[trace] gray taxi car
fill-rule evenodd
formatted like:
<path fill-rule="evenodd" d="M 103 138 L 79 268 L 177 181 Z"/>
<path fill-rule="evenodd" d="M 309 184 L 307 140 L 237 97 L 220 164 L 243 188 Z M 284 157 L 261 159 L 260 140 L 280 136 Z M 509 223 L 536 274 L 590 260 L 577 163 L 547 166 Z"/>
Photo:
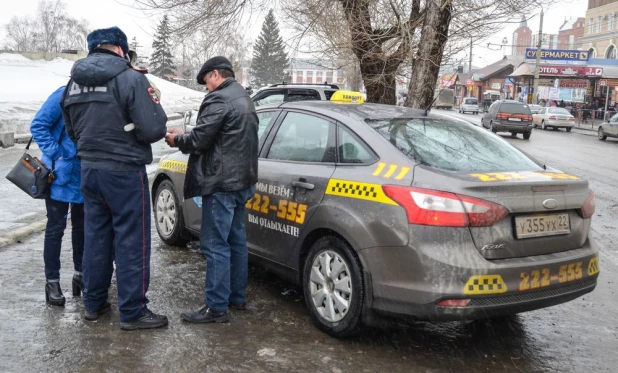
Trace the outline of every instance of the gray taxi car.
<path fill-rule="evenodd" d="M 618 114 L 614 114 L 608 121 L 601 124 L 598 129 L 598 139 L 603 141 L 607 139 L 607 137 L 618 138 Z"/>
<path fill-rule="evenodd" d="M 589 235 L 594 206 L 594 195 L 585 179 L 548 167 L 527 156 L 501 138 L 455 118 L 397 106 L 325 101 L 304 101 L 259 107 L 259 179 L 254 196 L 246 203 L 247 240 L 252 261 L 301 286 L 307 306 L 317 327 L 338 338 L 356 332 L 361 324 L 372 324 L 384 316 L 433 321 L 489 318 L 558 305 L 594 290 L 599 272 L 598 247 Z M 175 152 L 160 162 L 153 186 L 153 208 L 160 239 L 171 245 L 181 245 L 200 234 L 201 198 L 183 200 L 182 193 L 188 156 Z"/>

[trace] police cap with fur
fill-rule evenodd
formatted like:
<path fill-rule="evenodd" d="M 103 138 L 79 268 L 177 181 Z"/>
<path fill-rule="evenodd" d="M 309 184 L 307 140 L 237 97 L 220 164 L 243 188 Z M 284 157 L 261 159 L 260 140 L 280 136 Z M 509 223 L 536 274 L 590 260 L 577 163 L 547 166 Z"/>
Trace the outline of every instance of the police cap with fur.
<path fill-rule="evenodd" d="M 103 29 L 98 29 L 91 32 L 87 37 L 88 47 L 88 51 L 91 52 L 95 48 L 100 45 L 107 44 L 118 46 L 120 46 L 123 51 L 125 55 L 129 52 L 129 48 L 126 34 L 118 27 L 114 26 L 114 27 Z"/>

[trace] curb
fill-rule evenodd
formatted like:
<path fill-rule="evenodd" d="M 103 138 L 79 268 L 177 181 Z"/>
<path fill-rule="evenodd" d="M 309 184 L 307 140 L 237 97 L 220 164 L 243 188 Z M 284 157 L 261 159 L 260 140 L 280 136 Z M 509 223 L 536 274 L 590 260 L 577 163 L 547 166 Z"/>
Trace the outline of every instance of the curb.
<path fill-rule="evenodd" d="M 38 233 L 45 230 L 47 222 L 47 218 L 42 220 L 17 229 L 10 233 L 0 238 L 0 248 L 16 243 L 29 236 L 33 234 Z"/>
<path fill-rule="evenodd" d="M 4 236 L 0 237 L 0 248 L 16 243 L 34 234 L 44 231 L 46 227 L 47 222 L 47 218 L 30 224 L 26 226 L 19 228 L 8 234 Z M 153 182 L 156 171 L 152 172 L 148 173 L 148 182 Z"/>

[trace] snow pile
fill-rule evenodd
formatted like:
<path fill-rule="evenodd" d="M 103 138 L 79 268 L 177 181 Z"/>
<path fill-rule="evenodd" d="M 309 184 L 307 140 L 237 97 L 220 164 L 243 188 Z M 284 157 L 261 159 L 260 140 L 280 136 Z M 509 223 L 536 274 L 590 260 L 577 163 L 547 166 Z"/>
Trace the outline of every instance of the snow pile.
<path fill-rule="evenodd" d="M 28 133 L 30 122 L 42 104 L 52 92 L 69 81 L 70 72 L 74 62 L 59 58 L 52 61 L 33 61 L 18 54 L 0 53 L 0 132 L 12 131 L 17 134 Z M 198 108 L 205 94 L 200 92 L 183 87 L 149 74 L 148 76 L 161 92 L 161 102 L 168 116 L 184 111 Z"/>

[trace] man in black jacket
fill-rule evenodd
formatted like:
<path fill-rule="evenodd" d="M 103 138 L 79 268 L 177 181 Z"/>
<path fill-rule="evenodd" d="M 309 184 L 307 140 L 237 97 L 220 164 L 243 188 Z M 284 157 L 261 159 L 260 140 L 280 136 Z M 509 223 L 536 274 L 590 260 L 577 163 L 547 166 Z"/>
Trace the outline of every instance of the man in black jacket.
<path fill-rule="evenodd" d="M 149 285 L 151 240 L 150 235 L 150 199 L 145 165 L 152 162 L 151 144 L 165 137 L 167 117 L 160 104 L 158 95 L 143 74 L 132 69 L 127 58 L 128 48 L 126 35 L 117 27 L 92 31 L 87 37 L 89 56 L 75 63 L 62 102 L 63 113 L 67 133 L 76 144 L 82 167 L 82 191 L 85 203 L 85 248 L 83 262 L 84 302 L 86 310 L 84 318 L 92 322 L 111 309 L 107 299 L 115 259 L 121 326 L 124 330 L 155 328 L 167 325 L 167 317 L 152 313 L 147 307 L 148 300 L 146 294 Z"/>
<path fill-rule="evenodd" d="M 195 129 L 188 134 L 176 129 L 170 130 L 166 137 L 166 142 L 173 147 L 177 146 L 183 153 L 190 154 L 184 188 L 184 199 L 202 196 L 202 214 L 200 246 L 207 263 L 204 306 L 196 310 L 184 312 L 180 316 L 189 323 L 228 322 L 228 306 L 241 310 L 245 309 L 248 265 L 248 252 L 246 243 L 245 214 L 245 204 L 254 193 L 254 186 L 257 181 L 258 149 L 258 118 L 252 101 L 244 88 L 235 81 L 232 64 L 224 57 L 214 57 L 204 64 L 197 77 L 198 84 L 206 84 L 209 93 L 204 99 L 199 110 Z"/>

